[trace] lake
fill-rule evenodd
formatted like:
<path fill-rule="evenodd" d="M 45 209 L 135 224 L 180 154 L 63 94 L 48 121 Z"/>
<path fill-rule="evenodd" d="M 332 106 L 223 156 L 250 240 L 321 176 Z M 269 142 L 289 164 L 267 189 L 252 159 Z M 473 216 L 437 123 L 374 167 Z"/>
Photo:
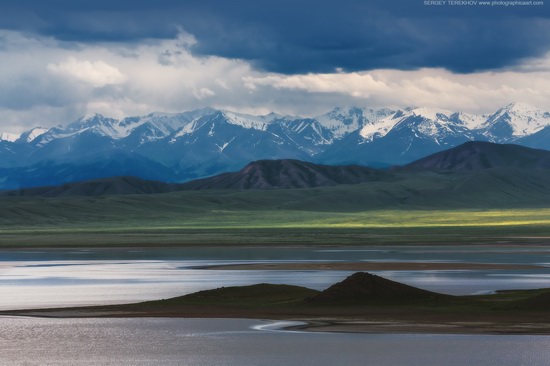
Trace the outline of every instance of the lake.
<path fill-rule="evenodd" d="M 459 262 L 550 265 L 550 247 L 480 246 L 386 246 L 379 247 L 285 247 L 281 248 L 261 247 L 222 247 L 140 250 L 94 250 L 0 251 L 0 310 L 49 307 L 114 304 L 161 299 L 224 286 L 243 285 L 266 282 L 299 285 L 322 290 L 353 273 L 348 271 L 328 271 L 208 270 L 195 268 L 207 265 L 238 263 L 262 263 L 306 261 L 449 262 Z M 372 271 L 384 277 L 430 290 L 459 295 L 490 292 L 501 289 L 517 289 L 550 287 L 550 271 L 546 268 L 524 270 L 446 270 L 428 271 Z"/>
<path fill-rule="evenodd" d="M 350 365 L 371 365 L 375 366 L 396 365 L 424 366 L 429 365 L 478 365 L 513 366 L 547 365 L 550 358 L 550 337 L 540 336 L 420 335 L 394 334 L 347 334 L 291 332 L 272 330 L 270 323 L 257 320 L 233 319 L 41 319 L 0 317 L 0 365 L 114 365 L 118 366 L 131 365 L 243 365 L 313 365 L 317 366 Z"/>
<path fill-rule="evenodd" d="M 296 271 L 208 270 L 196 268 L 208 265 L 236 263 L 264 263 L 302 261 L 459 262 L 514 264 L 537 264 L 546 268 L 522 270 L 399 271 L 377 271 L 378 275 L 427 289 L 454 294 L 484 293 L 502 289 L 550 287 L 550 247 L 519 247 L 504 246 L 396 246 L 372 247 L 196 248 L 141 250 L 70 250 L 0 251 L 0 310 L 81 305 L 114 304 L 165 298 L 217 287 L 265 282 L 301 285 L 321 290 L 351 274 L 346 271 Z M 550 358 L 550 336 L 437 335 L 415 334 L 351 334 L 292 332 L 280 330 L 281 324 L 257 320 L 235 319 L 52 319 L 15 317 L 0 317 L 0 365 L 180 365 L 392 365 L 547 365 Z"/>

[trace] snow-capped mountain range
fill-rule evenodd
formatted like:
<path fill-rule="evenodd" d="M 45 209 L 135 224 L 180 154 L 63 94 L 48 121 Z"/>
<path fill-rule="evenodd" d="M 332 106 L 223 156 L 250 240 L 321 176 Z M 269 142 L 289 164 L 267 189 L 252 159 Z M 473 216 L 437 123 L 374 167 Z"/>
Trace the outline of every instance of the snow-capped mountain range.
<path fill-rule="evenodd" d="M 479 115 L 428 108 L 408 108 L 399 110 L 346 107 L 338 107 L 325 114 L 311 118 L 274 114 L 257 116 L 210 108 L 205 108 L 176 114 L 156 113 L 118 120 L 97 114 L 84 116 L 71 123 L 50 128 L 36 127 L 20 135 L 0 133 L 0 188 L 7 189 L 60 183 L 116 175 L 134 175 L 142 178 L 169 181 L 183 181 L 238 169 L 253 160 L 290 158 L 326 164 L 357 164 L 377 166 L 404 164 L 433 153 L 473 140 L 518 144 L 530 147 L 550 149 L 550 113 L 521 103 L 512 103 L 491 114 Z"/>

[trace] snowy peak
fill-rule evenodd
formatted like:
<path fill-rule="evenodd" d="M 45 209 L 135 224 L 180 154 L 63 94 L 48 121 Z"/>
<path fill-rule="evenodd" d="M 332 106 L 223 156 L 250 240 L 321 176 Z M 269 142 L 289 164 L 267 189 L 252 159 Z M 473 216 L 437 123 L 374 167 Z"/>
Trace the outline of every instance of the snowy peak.
<path fill-rule="evenodd" d="M 458 113 L 443 109 L 437 109 L 421 107 L 422 108 L 413 108 L 406 110 L 402 117 L 411 116 L 415 116 L 422 117 L 423 119 L 443 124 L 452 124 L 461 126 L 470 129 L 476 129 L 480 127 L 483 122 L 487 119 L 487 115 L 477 115 L 469 114 L 459 111 Z"/>
<path fill-rule="evenodd" d="M 492 141 L 497 141 L 502 140 L 507 141 L 533 134 L 539 131 L 550 124 L 550 114 L 539 109 L 523 103 L 512 103 L 500 109 L 488 118 L 484 125 L 485 135 Z"/>
<path fill-rule="evenodd" d="M 394 113 L 394 111 L 387 109 L 373 109 L 344 106 L 334 108 L 333 110 L 323 115 L 314 118 L 324 127 L 331 131 L 336 139 L 341 139 L 346 135 L 359 129 L 368 124 L 375 124 L 380 120 Z"/>
<path fill-rule="evenodd" d="M 141 144 L 158 140 L 167 137 L 196 119 L 215 112 L 215 110 L 210 108 L 204 108 L 187 112 L 179 113 L 161 113 L 157 112 L 142 116 L 128 117 L 121 120 L 105 117 L 100 114 L 92 114 L 83 116 L 65 126 L 61 125 L 48 130 L 42 129 L 36 129 L 28 138 L 28 142 L 32 141 L 38 137 L 42 137 L 37 142 L 39 146 L 43 146 L 56 139 L 69 137 L 85 133 L 89 133 L 114 140 L 121 140 L 130 137 L 136 144 Z"/>
<path fill-rule="evenodd" d="M 449 126 L 458 122 L 453 120 L 453 116 L 458 119 L 458 116 L 447 110 L 439 110 L 427 108 L 408 108 L 406 109 L 397 111 L 378 121 L 364 125 L 360 132 L 361 138 L 362 136 L 366 143 L 385 136 L 393 129 L 409 129 L 414 133 L 417 138 L 420 135 L 439 137 L 447 132 L 454 134 Z"/>
<path fill-rule="evenodd" d="M 134 134 L 141 144 L 162 139 L 185 127 L 195 120 L 202 117 L 217 112 L 213 109 L 209 108 L 204 108 L 182 113 L 161 113 L 157 112 L 149 114 L 145 116 L 133 117 L 129 117 L 124 119 L 118 124 L 120 132 L 118 138 L 124 138 Z"/>
<path fill-rule="evenodd" d="M 461 125 L 468 129 L 473 130 L 477 130 L 481 128 L 489 116 L 485 114 L 478 115 L 461 112 L 456 112 L 449 116 L 451 121 Z"/>
<path fill-rule="evenodd" d="M 429 120 L 435 121 L 448 122 L 450 118 L 448 117 L 452 115 L 452 112 L 445 110 L 440 110 L 428 108 L 415 108 L 410 111 L 410 115 L 419 116 Z"/>
<path fill-rule="evenodd" d="M 223 117 L 225 117 L 228 123 L 243 127 L 243 128 L 250 129 L 265 131 L 270 124 L 277 119 L 284 118 L 278 114 L 272 113 L 265 115 L 256 116 L 252 115 L 244 114 L 223 110 L 222 113 Z"/>
<path fill-rule="evenodd" d="M 517 102 L 512 102 L 503 108 L 504 110 L 513 111 L 520 114 L 525 114 L 530 113 L 534 111 L 541 111 L 541 110 L 535 107 L 525 103 Z"/>
<path fill-rule="evenodd" d="M 417 138 L 427 138 L 439 145 L 441 141 L 448 137 L 463 133 L 464 128 L 460 124 L 452 121 L 451 117 L 453 113 L 446 110 L 438 110 L 426 108 L 415 108 L 404 114 L 402 118 L 398 121 L 394 127 L 397 130 L 409 130 Z"/>
<path fill-rule="evenodd" d="M 65 127 L 60 127 L 59 131 L 61 135 L 65 134 L 68 135 L 77 134 L 88 131 L 104 136 L 108 136 L 113 137 L 117 135 L 117 130 L 116 126 L 118 121 L 115 119 L 105 117 L 100 114 L 92 114 L 83 116 Z"/>
<path fill-rule="evenodd" d="M 403 117 L 402 111 L 399 111 L 387 117 L 371 123 L 367 123 L 360 129 L 359 134 L 366 142 L 370 142 L 378 138 L 384 137 Z"/>
<path fill-rule="evenodd" d="M 281 115 L 273 113 L 259 116 L 209 108 L 200 109 L 179 113 L 154 113 L 117 120 L 97 114 L 84 116 L 68 124 L 47 129 L 36 128 L 24 133 L 19 137 L 0 133 L 0 167 L 8 169 L 33 166 L 44 161 L 71 161 L 83 163 L 93 155 L 109 156 L 113 152 L 122 152 L 146 158 L 167 167 L 181 180 L 214 175 L 224 171 L 237 170 L 254 159 L 295 159 L 315 161 L 325 164 L 359 164 L 385 166 L 407 163 L 419 158 L 468 141 L 486 141 L 502 143 L 513 143 L 550 150 L 550 114 L 522 103 L 513 103 L 491 114 L 478 115 L 436 108 L 409 108 L 398 110 L 349 107 L 338 107 L 323 115 L 311 118 Z M 3 180 L 8 174 L 0 177 L 0 189 Z M 120 169 L 111 174 L 121 174 Z"/>

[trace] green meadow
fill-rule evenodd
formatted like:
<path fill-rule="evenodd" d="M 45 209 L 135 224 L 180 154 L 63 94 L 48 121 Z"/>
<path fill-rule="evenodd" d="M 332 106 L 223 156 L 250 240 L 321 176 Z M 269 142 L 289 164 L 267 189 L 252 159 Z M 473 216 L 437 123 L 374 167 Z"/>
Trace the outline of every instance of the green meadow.
<path fill-rule="evenodd" d="M 513 241 L 518 242 L 543 242 L 550 233 L 550 210 L 541 199 L 541 207 L 531 203 L 528 208 L 518 204 L 488 204 L 482 200 L 466 202 L 462 198 L 441 200 L 418 192 L 407 203 L 401 198 L 407 192 L 377 192 L 362 185 L 308 189 L 271 190 L 267 191 L 252 190 L 194 191 L 149 195 L 108 196 L 94 197 L 4 197 L 0 199 L 0 243 L 1 247 L 68 246 L 132 246 L 225 244 L 230 245 L 295 244 L 405 244 L 410 243 L 441 244 Z"/>

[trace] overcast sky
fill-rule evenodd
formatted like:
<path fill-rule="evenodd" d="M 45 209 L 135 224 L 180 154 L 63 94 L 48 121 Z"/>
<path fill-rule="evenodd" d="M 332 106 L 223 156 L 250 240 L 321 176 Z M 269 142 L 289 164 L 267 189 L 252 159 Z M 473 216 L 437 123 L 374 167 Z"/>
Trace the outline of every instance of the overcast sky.
<path fill-rule="evenodd" d="M 208 106 L 253 113 L 275 112 L 309 116 L 323 113 L 339 105 L 378 107 L 424 106 L 486 114 L 513 101 L 523 102 L 550 111 L 550 5 L 505 6 L 461 5 L 426 5 L 424 0 L 196 0 L 3 0 L 0 4 L 0 132 L 18 133 L 35 126 L 50 126 L 71 121 L 84 114 L 98 112 L 111 117 L 146 114 L 154 111 L 177 112 Z"/>

